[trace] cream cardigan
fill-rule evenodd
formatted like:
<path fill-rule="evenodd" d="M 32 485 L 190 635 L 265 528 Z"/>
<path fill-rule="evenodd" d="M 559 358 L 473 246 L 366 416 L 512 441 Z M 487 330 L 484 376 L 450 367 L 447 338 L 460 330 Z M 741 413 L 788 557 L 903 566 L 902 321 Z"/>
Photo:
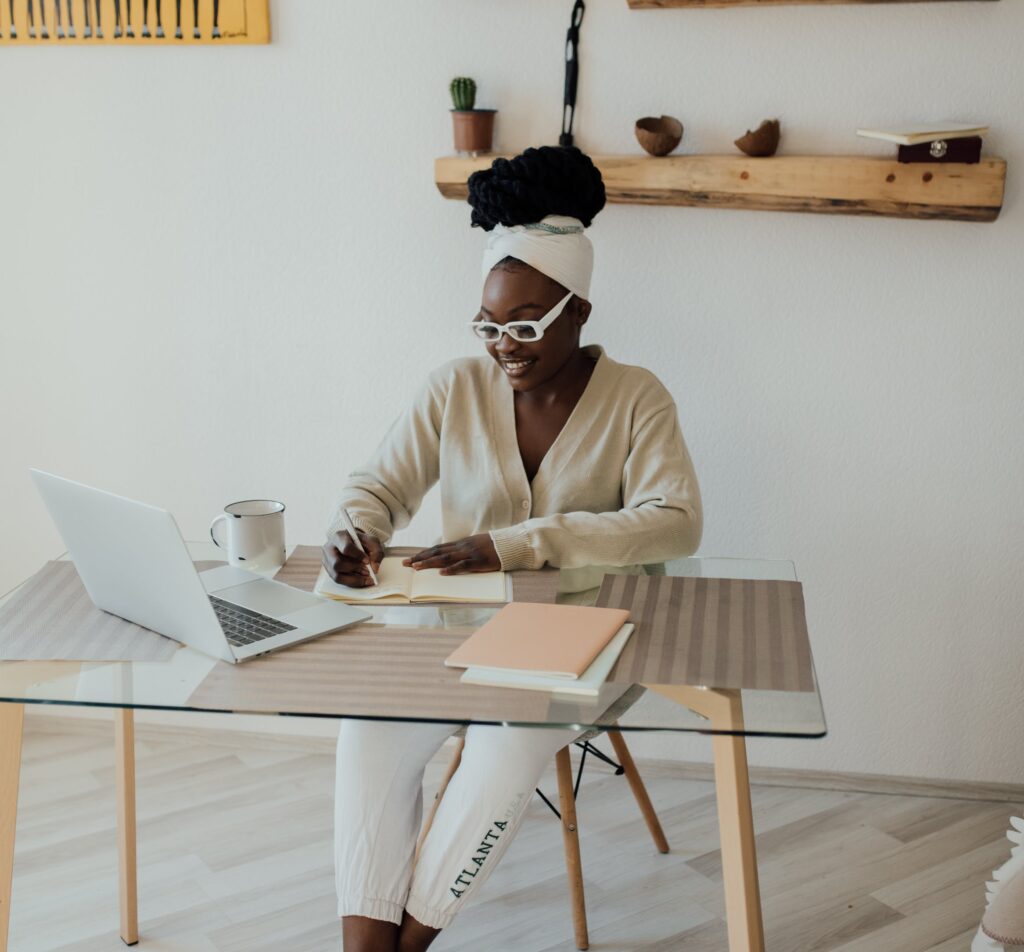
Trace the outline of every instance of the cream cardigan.
<path fill-rule="evenodd" d="M 367 465 L 351 473 L 329 518 L 328 535 L 341 528 L 336 506 L 346 506 L 356 526 L 387 543 L 395 530 L 407 526 L 428 490 L 440 480 L 444 541 L 451 541 L 488 531 L 505 570 L 551 565 L 566 568 L 594 565 L 619 566 L 658 562 L 695 553 L 701 538 L 703 518 L 699 488 L 671 395 L 651 371 L 613 361 L 598 345 L 584 349 L 598 359 L 585 391 L 530 482 L 522 465 L 515 429 L 514 392 L 497 363 L 489 356 L 454 359 L 431 372 L 411 406 L 394 422 Z"/>

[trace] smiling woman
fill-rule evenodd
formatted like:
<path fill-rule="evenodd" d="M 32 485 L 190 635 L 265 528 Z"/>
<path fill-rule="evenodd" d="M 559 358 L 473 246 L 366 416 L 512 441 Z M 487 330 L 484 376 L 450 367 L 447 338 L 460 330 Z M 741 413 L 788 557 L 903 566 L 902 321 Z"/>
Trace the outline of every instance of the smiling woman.
<path fill-rule="evenodd" d="M 481 571 L 654 563 L 694 553 L 703 534 L 700 492 L 672 397 L 652 372 L 613 361 L 599 345 L 582 345 L 581 334 L 591 315 L 592 244 L 584 232 L 606 201 L 600 174 L 588 156 L 573 147 L 540 147 L 476 173 L 469 180 L 472 224 L 489 232 L 483 257 L 481 306 L 471 325 L 486 353 L 451 361 L 431 373 L 408 409 L 394 423 L 370 461 L 349 475 L 329 522 L 322 560 L 333 580 L 351 586 L 370 586 L 369 564 L 377 568 L 392 534 L 409 523 L 429 488 L 440 482 L 444 540 L 405 560 L 415 568 L 438 568 L 445 574 Z M 538 777 L 557 751 L 581 732 L 469 726 L 461 759 L 413 870 L 412 860 L 422 809 L 421 786 L 425 764 L 459 725 L 343 720 L 339 734 L 336 793 L 336 860 L 338 903 L 346 950 L 424 949 L 481 887 L 512 839 Z M 474 866 L 472 857 L 496 816 L 505 824 L 485 866 Z M 347 508 L 366 555 L 344 531 L 340 509 Z"/>

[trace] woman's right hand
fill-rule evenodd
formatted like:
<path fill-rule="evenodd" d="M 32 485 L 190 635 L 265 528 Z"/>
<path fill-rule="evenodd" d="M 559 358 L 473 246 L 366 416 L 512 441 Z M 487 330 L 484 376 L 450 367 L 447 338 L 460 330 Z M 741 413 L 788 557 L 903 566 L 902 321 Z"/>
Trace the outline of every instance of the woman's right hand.
<path fill-rule="evenodd" d="M 364 587 L 373 585 L 368 566 L 372 564 L 374 571 L 379 572 L 381 560 L 384 556 L 384 548 L 379 539 L 356 528 L 358 537 L 367 554 L 362 553 L 346 531 L 339 530 L 329 537 L 322 550 L 322 561 L 328 575 L 337 583 L 351 587 Z"/>

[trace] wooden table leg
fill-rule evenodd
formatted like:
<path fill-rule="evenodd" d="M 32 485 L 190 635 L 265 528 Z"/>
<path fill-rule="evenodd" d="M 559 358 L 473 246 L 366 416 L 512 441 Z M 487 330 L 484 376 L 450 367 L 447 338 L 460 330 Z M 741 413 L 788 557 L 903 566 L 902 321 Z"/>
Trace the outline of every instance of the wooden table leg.
<path fill-rule="evenodd" d="M 728 934 L 728 952 L 764 952 L 763 925 L 745 741 L 743 734 L 713 734 L 712 739 Z M 737 689 L 709 689 L 672 685 L 646 685 L 647 688 L 686 706 L 708 718 L 714 730 L 743 730 L 741 694 Z"/>
<path fill-rule="evenodd" d="M 120 935 L 126 945 L 138 944 L 137 876 L 136 857 L 136 828 L 134 714 L 133 709 L 116 709 L 114 718 L 117 798 L 120 913 Z"/>
<path fill-rule="evenodd" d="M 722 859 L 730 952 L 764 952 L 762 915 L 745 741 L 745 736 L 717 734 L 712 737 Z M 739 709 L 739 699 L 738 694 L 732 703 Z"/>
<path fill-rule="evenodd" d="M 7 952 L 13 877 L 13 865 L 24 714 L 24 704 L 3 701 L 0 705 L 0 952 Z"/>

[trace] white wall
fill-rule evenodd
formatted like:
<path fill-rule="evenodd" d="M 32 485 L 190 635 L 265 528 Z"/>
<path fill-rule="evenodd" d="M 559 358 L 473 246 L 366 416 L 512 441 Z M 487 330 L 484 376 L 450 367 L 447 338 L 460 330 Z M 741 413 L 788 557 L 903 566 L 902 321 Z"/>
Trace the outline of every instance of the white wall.
<path fill-rule="evenodd" d="M 806 587 L 810 628 L 831 734 L 822 741 L 752 739 L 751 764 L 1021 782 L 1023 481 L 1020 156 L 1023 9 L 1017 1 L 630 12 L 624 0 L 590 0 L 584 23 L 577 143 L 588 152 L 634 152 L 633 120 L 666 111 L 685 121 L 684 151 L 732 152 L 731 140 L 770 115 L 782 119 L 782 153 L 888 152 L 854 135 L 856 126 L 944 116 L 991 123 L 986 150 L 1010 160 L 1005 209 L 995 224 L 609 205 L 590 231 L 597 250 L 590 335 L 618 359 L 650 366 L 675 393 L 707 507 L 703 554 L 793 558 Z M 2 410 L 0 590 L 8 588 L 62 548 L 25 471 L 33 464 L 169 507 L 195 539 L 222 502 L 262 494 L 286 500 L 290 541 L 319 542 L 326 510 L 345 472 L 365 456 L 430 366 L 476 348 L 462 325 L 479 303 L 481 231 L 470 228 L 468 206 L 440 198 L 431 179 L 433 158 L 452 150 L 447 82 L 459 73 L 479 80 L 479 105 L 499 107 L 498 150 L 557 141 L 568 0 L 341 3 L 283 0 L 272 4 L 274 43 L 264 47 L 3 49 L 0 53 L 0 308 L 0 406 Z M 634 740 L 638 755 L 709 759 L 707 738 L 661 735 Z M 408 539 L 428 539 L 440 525 L 432 504 Z"/>

